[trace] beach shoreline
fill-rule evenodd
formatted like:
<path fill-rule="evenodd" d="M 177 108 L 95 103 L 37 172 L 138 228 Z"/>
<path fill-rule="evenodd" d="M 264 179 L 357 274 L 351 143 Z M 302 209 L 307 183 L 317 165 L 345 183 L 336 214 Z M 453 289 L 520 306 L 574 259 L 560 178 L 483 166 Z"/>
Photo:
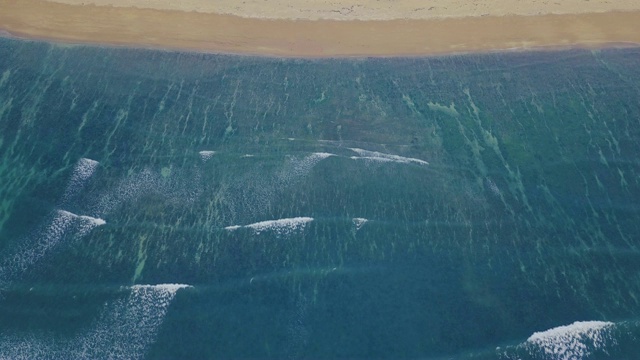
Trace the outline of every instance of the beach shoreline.
<path fill-rule="evenodd" d="M 245 18 L 291 20 L 339 20 L 343 21 L 366 20 L 382 21 L 387 20 L 462 18 L 468 17 L 517 15 L 532 16 L 548 14 L 570 14 L 636 11 L 640 10 L 640 4 L 635 0 L 617 0 L 614 4 L 606 0 L 565 0 L 561 2 L 551 2 L 543 0 L 520 1 L 516 0 L 476 0 L 472 1 L 458 0 L 390 0 L 343 0 L 339 1 L 313 0 L 184 0 L 177 1 L 171 0 L 43 0 L 50 2 L 72 5 L 86 5 L 163 10 L 231 15 Z"/>
<path fill-rule="evenodd" d="M 80 42 L 73 42 L 52 38 L 24 36 L 14 34 L 4 31 L 0 31 L 0 38 L 19 41 L 36 42 L 41 42 L 53 45 L 66 47 L 85 46 L 112 49 L 154 51 L 198 54 L 243 57 L 277 59 L 321 60 L 334 59 L 391 59 L 432 58 L 471 55 L 489 55 L 493 54 L 543 52 L 557 52 L 573 50 L 591 50 L 595 51 L 609 49 L 621 49 L 640 48 L 640 43 L 633 42 L 610 42 L 586 44 L 545 45 L 526 47 L 501 48 L 478 50 L 437 52 L 427 53 L 360 54 L 326 55 L 275 54 L 258 51 L 232 51 L 152 45 L 136 44 L 115 44 L 111 43 L 86 41 Z"/>
<path fill-rule="evenodd" d="M 478 16 L 421 19 L 369 20 L 292 20 L 252 18 L 222 14 L 141 8 L 86 5 L 80 6 L 40 0 L 0 0 L 0 35 L 73 44 L 90 44 L 155 49 L 264 56 L 311 58 L 350 57 L 403 57 L 527 50 L 577 48 L 599 48 L 609 46 L 635 46 L 640 44 L 640 11 L 608 12 L 569 14 Z"/>

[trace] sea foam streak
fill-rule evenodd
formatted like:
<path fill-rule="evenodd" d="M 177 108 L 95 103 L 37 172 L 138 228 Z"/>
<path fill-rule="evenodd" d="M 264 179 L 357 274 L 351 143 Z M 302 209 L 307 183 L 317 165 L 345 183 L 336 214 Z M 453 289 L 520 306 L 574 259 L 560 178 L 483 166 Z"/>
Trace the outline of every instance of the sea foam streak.
<path fill-rule="evenodd" d="M 100 162 L 86 158 L 81 158 L 75 166 L 72 174 L 68 184 L 62 197 L 63 204 L 71 200 L 85 185 L 87 180 L 92 176 Z"/>
<path fill-rule="evenodd" d="M 307 325 L 308 319 L 308 309 L 311 303 L 306 296 L 300 294 L 294 305 L 292 314 L 290 314 L 287 328 L 286 347 L 285 353 L 287 359 L 294 359 L 301 358 L 301 356 L 308 343 L 309 337 L 311 333 Z"/>
<path fill-rule="evenodd" d="M 66 359 L 139 359 L 143 358 L 148 348 L 154 341 L 170 305 L 178 290 L 189 287 L 189 285 L 175 284 L 163 284 L 159 285 L 137 285 L 127 288 L 129 292 L 126 297 L 106 304 L 95 326 L 83 334 L 64 341 L 47 335 L 36 336 L 32 334 L 25 337 L 7 336 L 0 338 L 0 359 L 30 359 L 37 358 Z"/>
<path fill-rule="evenodd" d="M 314 219 L 310 217 L 296 217 L 294 218 L 289 218 L 274 220 L 264 221 L 242 226 L 237 225 L 225 227 L 226 230 L 233 231 L 242 228 L 252 229 L 257 235 L 265 231 L 270 231 L 275 233 L 278 235 L 287 235 L 293 232 L 305 230 L 303 229 Z"/>
<path fill-rule="evenodd" d="M 87 216 L 80 216 L 64 210 L 56 210 L 53 215 L 49 223 L 40 230 L 23 240 L 19 248 L 15 251 L 13 255 L 3 262 L 0 268 L 0 281 L 9 281 L 13 280 L 42 258 L 62 240 L 66 236 L 73 236 L 76 238 L 80 238 L 84 236 L 94 228 L 106 224 L 104 220 Z"/>
<path fill-rule="evenodd" d="M 159 284 L 157 285 L 134 285 L 131 287 L 133 291 L 150 290 L 165 292 L 172 294 L 175 294 L 176 291 L 180 289 L 192 287 L 190 285 L 182 284 Z"/>
<path fill-rule="evenodd" d="M 359 160 L 366 160 L 382 162 L 394 162 L 399 163 L 408 164 L 412 163 L 420 165 L 429 165 L 429 163 L 423 160 L 414 158 L 409 158 L 396 155 L 383 153 L 379 152 L 366 150 L 358 148 L 350 148 L 348 149 L 358 154 L 360 156 L 354 156 L 350 159 Z"/>

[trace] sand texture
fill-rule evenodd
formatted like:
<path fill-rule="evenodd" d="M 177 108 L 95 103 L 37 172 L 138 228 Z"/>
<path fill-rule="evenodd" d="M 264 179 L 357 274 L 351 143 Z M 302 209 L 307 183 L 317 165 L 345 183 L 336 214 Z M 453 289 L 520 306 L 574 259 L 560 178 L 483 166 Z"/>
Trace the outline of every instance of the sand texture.
<path fill-rule="evenodd" d="M 112 6 L 72 5 L 42 0 L 0 0 L 0 30 L 15 36 L 63 41 L 69 43 L 98 43 L 114 45 L 211 52 L 310 57 L 424 55 L 545 47 L 563 47 L 574 46 L 593 47 L 611 43 L 640 44 L 640 11 L 617 11 L 574 14 L 520 15 L 495 15 L 511 13 L 496 5 L 493 15 L 422 19 L 370 20 L 347 21 L 335 20 L 278 20 L 203 12 Z"/>
<path fill-rule="evenodd" d="M 226 14 L 254 18 L 287 19 L 299 19 L 316 20 L 320 19 L 343 20 L 382 20 L 405 19 L 425 19 L 449 17 L 524 15 L 593 13 L 600 12 L 640 10 L 640 0 L 564 0 L 560 1 L 534 0 L 526 1 L 518 0 L 369 0 L 179 0 L 50 0 L 56 2 L 75 5 L 89 4 L 100 6 L 131 7 L 164 10 L 194 11 L 208 13 Z"/>

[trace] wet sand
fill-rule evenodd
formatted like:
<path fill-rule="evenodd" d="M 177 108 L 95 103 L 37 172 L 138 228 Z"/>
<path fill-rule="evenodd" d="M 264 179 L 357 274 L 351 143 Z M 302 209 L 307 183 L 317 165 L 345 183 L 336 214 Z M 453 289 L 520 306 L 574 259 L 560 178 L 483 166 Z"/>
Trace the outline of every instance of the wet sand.
<path fill-rule="evenodd" d="M 227 53 L 295 57 L 390 56 L 409 56 L 519 49 L 578 46 L 583 47 L 600 47 L 608 44 L 627 45 L 640 44 L 640 11 L 609 12 L 569 14 L 478 16 L 383 20 L 305 20 L 265 19 L 205 12 L 89 5 L 74 5 L 38 0 L 0 0 L 0 30 L 18 37 L 52 40 L 68 43 L 87 43 L 134 47 L 189 50 L 216 53 Z"/>

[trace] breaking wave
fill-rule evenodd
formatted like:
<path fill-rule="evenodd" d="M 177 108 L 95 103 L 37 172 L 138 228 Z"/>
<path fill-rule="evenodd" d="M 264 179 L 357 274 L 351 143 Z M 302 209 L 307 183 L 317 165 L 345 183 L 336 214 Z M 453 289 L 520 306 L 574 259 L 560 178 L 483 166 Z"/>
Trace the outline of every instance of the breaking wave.
<path fill-rule="evenodd" d="M 358 148 L 350 148 L 348 149 L 358 154 L 358 156 L 352 156 L 351 159 L 358 160 L 365 160 L 381 162 L 393 162 L 405 164 L 409 164 L 411 163 L 421 165 L 429 165 L 429 163 L 425 161 L 420 159 L 404 157 L 396 155 L 383 153 L 379 152 L 366 150 Z"/>
<path fill-rule="evenodd" d="M 498 348 L 498 351 L 503 359 L 520 359 L 524 354 L 527 358 L 557 360 L 570 360 L 587 359 L 597 351 L 606 353 L 609 346 L 617 344 L 613 334 L 614 323 L 601 321 L 579 321 L 568 325 L 556 327 L 548 330 L 532 334 L 524 343 L 503 351 Z"/>
<path fill-rule="evenodd" d="M 361 229 L 369 220 L 365 218 L 353 218 L 352 221 L 356 229 L 356 231 Z"/>
<path fill-rule="evenodd" d="M 199 154 L 202 161 L 206 161 L 212 158 L 216 153 L 216 151 L 200 151 Z"/>
<path fill-rule="evenodd" d="M 31 235 L 22 240 L 17 250 L 13 251 L 11 256 L 2 262 L 0 268 L 0 282 L 12 281 L 21 275 L 30 267 L 40 260 L 50 251 L 66 238 L 80 238 L 86 235 L 93 229 L 106 223 L 103 219 L 86 216 L 77 215 L 64 210 L 57 210 L 52 214 L 50 219 L 41 229 L 37 230 Z"/>
<path fill-rule="evenodd" d="M 242 226 L 237 225 L 225 227 L 225 230 L 232 231 L 242 228 L 252 229 L 256 235 L 266 231 L 272 232 L 278 235 L 286 235 L 304 230 L 308 223 L 314 220 L 312 217 L 296 217 L 294 218 L 289 218 L 274 220 L 264 221 Z"/>
<path fill-rule="evenodd" d="M 123 298 L 105 304 L 95 325 L 84 334 L 80 334 L 70 339 L 61 339 L 45 334 L 20 336 L 16 335 L 4 336 L 0 338 L 0 359 L 139 359 L 143 358 L 149 347 L 154 341 L 170 305 L 178 290 L 189 287 L 189 285 L 175 284 L 163 284 L 159 285 L 136 285 L 128 288 L 128 294 Z"/>

